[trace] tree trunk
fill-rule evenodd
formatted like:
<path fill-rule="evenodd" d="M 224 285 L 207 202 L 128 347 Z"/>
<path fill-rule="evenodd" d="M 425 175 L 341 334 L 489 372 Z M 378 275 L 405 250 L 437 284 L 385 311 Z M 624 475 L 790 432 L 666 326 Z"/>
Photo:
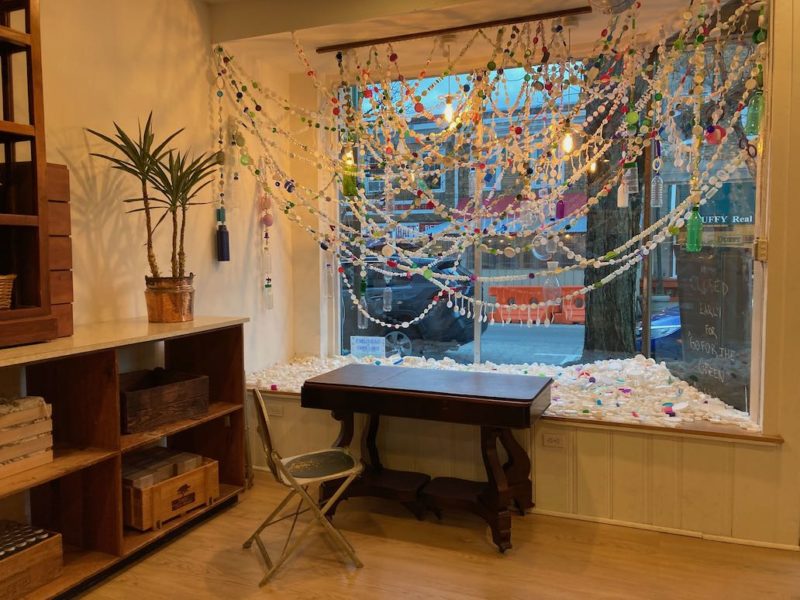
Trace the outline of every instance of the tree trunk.
<path fill-rule="evenodd" d="M 151 213 L 146 181 L 142 180 L 142 194 L 145 217 L 146 224 L 147 238 L 146 244 L 148 261 L 151 273 L 154 278 L 159 277 L 159 271 L 153 247 L 153 231 Z"/>
<path fill-rule="evenodd" d="M 172 210 L 172 244 L 171 263 L 172 277 L 178 277 L 178 260 L 177 256 L 178 240 L 178 216 L 177 207 Z"/>
<path fill-rule="evenodd" d="M 179 260 L 179 277 L 185 277 L 185 250 L 184 246 L 185 240 L 185 236 L 186 216 L 187 210 L 186 206 L 181 206 L 181 215 L 180 236 L 178 260 Z"/>
<path fill-rule="evenodd" d="M 631 268 L 608 283 L 586 294 L 586 314 L 582 362 L 587 362 L 615 357 L 626 357 L 635 354 L 636 325 L 639 312 L 638 269 Z M 587 218 L 586 253 L 587 258 L 599 258 L 629 240 L 641 231 L 643 180 L 643 160 L 640 155 L 637 165 L 639 176 L 639 194 L 630 194 L 628 208 L 618 208 L 616 187 L 588 211 Z M 603 186 L 621 168 L 622 144 L 620 140 L 611 146 L 605 157 L 607 162 L 598 161 L 598 170 L 588 183 L 588 195 L 593 197 Z M 590 266 L 584 270 L 584 285 L 590 287 L 621 266 L 619 264 L 597 269 Z M 624 117 L 621 112 L 617 112 L 604 127 L 604 134 L 611 134 L 619 129 Z M 634 91 L 634 100 L 641 92 L 642 86 L 637 84 Z M 587 106 L 586 113 L 591 113 L 596 107 L 594 103 Z"/>

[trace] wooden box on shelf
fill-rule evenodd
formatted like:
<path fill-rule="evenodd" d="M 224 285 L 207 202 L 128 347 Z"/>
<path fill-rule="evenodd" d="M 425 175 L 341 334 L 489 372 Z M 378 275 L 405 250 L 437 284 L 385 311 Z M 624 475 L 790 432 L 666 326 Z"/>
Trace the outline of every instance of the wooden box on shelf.
<path fill-rule="evenodd" d="M 204 457 L 201 466 L 148 487 L 138 488 L 126 482 L 123 486 L 123 521 L 126 526 L 143 531 L 161 528 L 162 524 L 173 518 L 181 516 L 198 507 L 212 504 L 220 495 L 219 470 L 217 461 Z"/>
<path fill-rule="evenodd" d="M 0 478 L 14 475 L 23 471 L 46 464 L 53 461 L 53 451 L 52 422 L 51 418 L 52 406 L 43 403 L 42 404 L 0 415 Z"/>
<path fill-rule="evenodd" d="M 165 424 L 184 419 L 199 417 L 207 414 L 209 405 L 209 378 L 204 375 L 196 375 L 158 368 L 147 371 L 137 371 L 120 375 L 119 380 L 120 391 L 122 432 L 128 434 L 150 430 Z"/>
<path fill-rule="evenodd" d="M 62 536 L 58 534 L 52 534 L 46 539 L 38 542 L 27 548 L 0 559 L 0 598 L 20 598 L 59 577 L 63 566 L 63 559 Z"/>

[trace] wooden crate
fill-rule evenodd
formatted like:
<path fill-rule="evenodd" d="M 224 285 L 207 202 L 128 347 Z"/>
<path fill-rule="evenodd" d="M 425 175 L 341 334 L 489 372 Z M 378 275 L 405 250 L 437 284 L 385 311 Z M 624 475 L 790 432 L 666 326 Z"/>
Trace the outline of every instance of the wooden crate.
<path fill-rule="evenodd" d="M 212 504 L 219 496 L 219 470 L 217 461 L 205 458 L 202 466 L 147 488 L 140 489 L 127 485 L 123 486 L 123 521 L 125 525 L 142 531 L 161 528 L 162 524 L 171 519 L 185 514 L 195 508 Z"/>
<path fill-rule="evenodd" d="M 53 461 L 52 447 L 53 445 L 51 416 L 52 406 L 45 404 L 40 406 L 13 412 L 0 416 L 0 478 L 9 476 Z"/>
<path fill-rule="evenodd" d="M 41 586 L 55 579 L 60 575 L 63 565 L 62 535 L 55 534 L 50 537 L 22 551 L 0 560 L 0 598 L 7 599 L 20 598 L 32 592 Z"/>
<path fill-rule="evenodd" d="M 122 432 L 127 434 L 148 431 L 175 421 L 203 416 L 208 413 L 209 395 L 209 381 L 207 376 L 190 374 L 160 369 L 148 371 L 138 371 L 120 375 L 119 381 L 121 402 L 121 416 Z"/>

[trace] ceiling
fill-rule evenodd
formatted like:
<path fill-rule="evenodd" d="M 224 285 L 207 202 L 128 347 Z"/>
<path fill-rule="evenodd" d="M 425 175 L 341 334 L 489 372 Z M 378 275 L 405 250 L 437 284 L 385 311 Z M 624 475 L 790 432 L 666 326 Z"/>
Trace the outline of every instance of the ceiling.
<path fill-rule="evenodd" d="M 331 24 L 309 28 L 300 28 L 296 33 L 315 69 L 321 72 L 333 71 L 337 65 L 333 54 L 317 55 L 315 49 L 322 46 L 413 33 L 572 8 L 588 6 L 587 0 L 476 0 L 456 5 L 352 22 Z M 283 32 L 225 43 L 229 50 L 267 60 L 271 65 L 290 72 L 299 72 L 305 70 L 298 58 L 289 33 Z M 661 25 L 669 30 L 689 3 L 689 0 L 643 0 L 638 28 L 655 38 Z M 581 57 L 581 51 L 589 49 L 609 19 L 606 15 L 595 12 L 568 18 L 563 24 L 567 28 L 573 54 Z M 393 47 L 403 65 L 423 65 L 433 51 L 432 67 L 444 67 L 446 50 L 440 46 L 434 47 L 434 38 L 397 43 Z M 485 40 L 477 39 L 470 54 L 464 57 L 462 64 L 469 65 L 485 59 L 490 46 Z M 451 54 L 455 56 L 475 32 L 461 32 L 450 41 Z M 205 0 L 217 3 L 231 3 L 235 0 Z"/>

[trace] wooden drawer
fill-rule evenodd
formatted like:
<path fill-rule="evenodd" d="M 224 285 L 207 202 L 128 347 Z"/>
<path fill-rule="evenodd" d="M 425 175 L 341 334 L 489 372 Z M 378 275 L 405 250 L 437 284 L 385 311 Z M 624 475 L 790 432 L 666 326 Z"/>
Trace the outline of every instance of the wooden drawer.
<path fill-rule="evenodd" d="M 140 489 L 127 485 L 123 486 L 123 521 L 126 526 L 143 531 L 161 527 L 165 522 L 182 515 L 198 507 L 212 504 L 219 496 L 219 485 L 218 462 L 211 459 L 205 458 L 202 466 L 147 488 Z"/>

